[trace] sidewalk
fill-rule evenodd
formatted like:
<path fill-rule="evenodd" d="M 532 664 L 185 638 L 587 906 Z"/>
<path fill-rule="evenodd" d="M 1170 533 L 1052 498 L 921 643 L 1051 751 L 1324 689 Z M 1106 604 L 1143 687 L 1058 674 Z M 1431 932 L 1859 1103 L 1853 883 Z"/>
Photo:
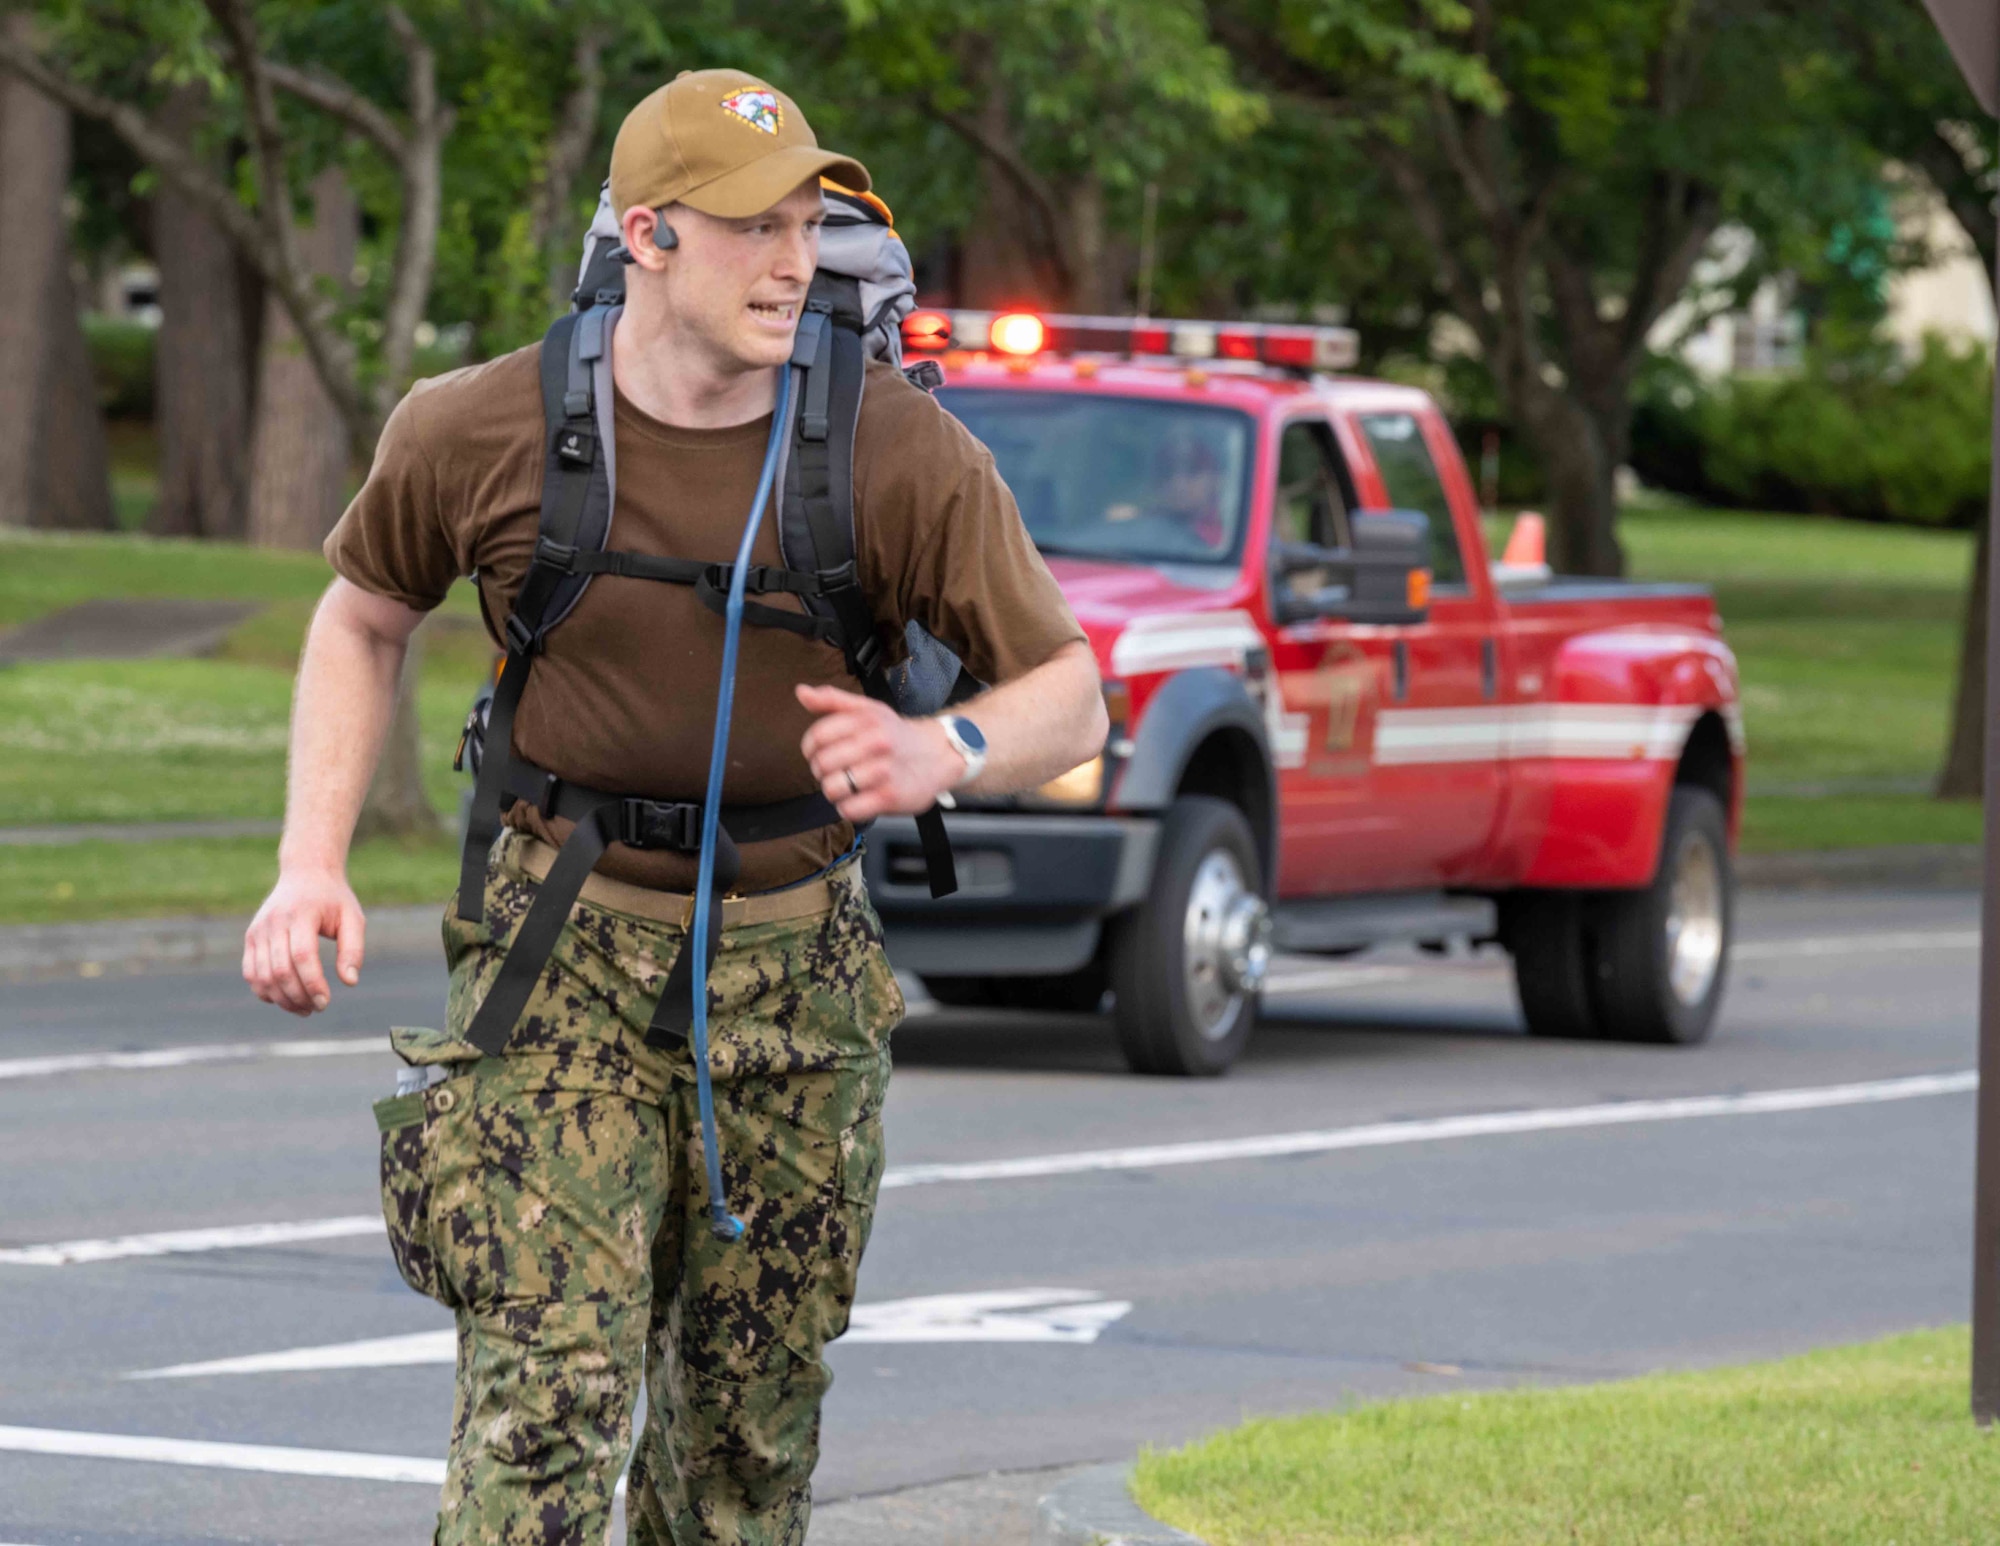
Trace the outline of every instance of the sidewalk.
<path fill-rule="evenodd" d="M 148 843 L 195 839 L 255 837 L 278 837 L 282 831 L 282 822 L 275 819 L 261 820 L 173 821 L 138 823 L 86 823 L 40 826 L 0 827 L 0 848 L 15 846 L 59 846 L 90 842 Z"/>
<path fill-rule="evenodd" d="M 234 964 L 240 961 L 247 918 L 169 917 L 148 919 L 0 927 L 0 982 L 63 977 L 90 977 L 162 967 L 183 967 Z M 443 902 L 433 905 L 374 908 L 367 913 L 367 947 L 370 960 L 438 953 Z"/>

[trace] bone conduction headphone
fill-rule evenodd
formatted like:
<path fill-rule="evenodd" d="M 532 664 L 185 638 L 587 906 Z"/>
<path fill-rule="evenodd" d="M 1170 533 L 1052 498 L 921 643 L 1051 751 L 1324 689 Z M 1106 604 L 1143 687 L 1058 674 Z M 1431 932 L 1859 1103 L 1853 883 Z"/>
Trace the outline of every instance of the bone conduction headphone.
<path fill-rule="evenodd" d="M 652 234 L 653 244 L 661 251 L 673 250 L 678 244 L 677 234 L 665 221 L 665 206 L 654 211 L 656 218 Z M 636 261 L 628 247 L 622 244 L 610 254 L 612 259 L 628 265 Z"/>

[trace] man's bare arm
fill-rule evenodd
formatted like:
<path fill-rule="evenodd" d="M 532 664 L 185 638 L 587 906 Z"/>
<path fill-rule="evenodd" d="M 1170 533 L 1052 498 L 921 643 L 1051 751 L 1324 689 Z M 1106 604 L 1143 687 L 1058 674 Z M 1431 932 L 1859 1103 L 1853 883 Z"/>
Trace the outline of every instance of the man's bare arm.
<path fill-rule="evenodd" d="M 337 578 L 325 593 L 309 628 L 295 688 L 288 768 L 287 806 L 278 881 L 246 932 L 242 974 L 259 998 L 303 1017 L 328 1005 L 330 994 L 318 957 L 321 936 L 336 940 L 336 973 L 349 986 L 358 981 L 364 950 L 365 919 L 345 874 L 351 836 L 390 723 L 409 638 L 426 614 Z"/>
<path fill-rule="evenodd" d="M 820 716 L 806 733 L 801 746 L 824 794 L 848 821 L 864 821 L 883 814 L 919 814 L 963 775 L 965 763 L 935 720 L 904 718 L 876 700 L 835 688 L 799 686 L 798 701 Z M 1101 752 L 1109 729 L 1098 669 L 1088 644 L 1072 640 L 1039 666 L 954 709 L 980 726 L 990 749 L 984 769 L 967 791 L 998 793 L 1034 788 Z"/>

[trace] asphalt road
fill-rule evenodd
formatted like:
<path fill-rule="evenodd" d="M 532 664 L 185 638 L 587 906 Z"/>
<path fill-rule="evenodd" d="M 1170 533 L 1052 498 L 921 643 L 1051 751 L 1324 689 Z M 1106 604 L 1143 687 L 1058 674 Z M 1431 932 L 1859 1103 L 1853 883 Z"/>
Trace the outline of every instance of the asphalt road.
<path fill-rule="evenodd" d="M 958 1478 L 1119 1457 L 1261 1412 L 1508 1382 L 1575 1380 L 1764 1355 L 1965 1317 L 1973 1114 L 1966 1082 L 1884 1083 L 1973 1067 L 1977 898 L 1963 894 L 1749 896 L 1723 1025 L 1708 1047 L 1680 1050 L 1531 1042 L 1521 1034 L 1503 961 L 1386 954 L 1351 963 L 1288 961 L 1249 1060 L 1222 1082 L 1143 1081 L 1124 1075 L 1107 1029 L 1087 1019 L 933 1013 L 902 1028 L 889 1119 L 892 1171 L 864 1272 L 857 1334 L 836 1347 L 819 1490 L 824 1503 Z M 342 1471 L 436 1468 L 449 1422 L 450 1369 L 434 1359 L 447 1316 L 402 1288 L 377 1231 L 371 1101 L 392 1082 L 388 1053 L 351 1047 L 391 1023 L 434 1023 L 442 982 L 432 963 L 383 962 L 311 1028 L 253 1004 L 230 974 L 190 973 L 0 987 L 0 1540 L 19 1543 L 407 1542 L 426 1538 L 435 1490 L 423 1481 L 356 1479 Z M 329 1346 L 332 1368 L 133 1374 Z M 819 1542 L 901 1539 L 853 1504 L 825 1508 Z M 130 1237 L 222 1229 L 167 1254 L 138 1255 Z M 242 1244 L 247 1225 L 319 1226 L 326 1236 Z M 1022 1540 L 1018 1506 L 1006 1528 L 920 1537 L 980 1543 Z M 1676 1100 L 1810 1090 L 1779 1100 Z"/>

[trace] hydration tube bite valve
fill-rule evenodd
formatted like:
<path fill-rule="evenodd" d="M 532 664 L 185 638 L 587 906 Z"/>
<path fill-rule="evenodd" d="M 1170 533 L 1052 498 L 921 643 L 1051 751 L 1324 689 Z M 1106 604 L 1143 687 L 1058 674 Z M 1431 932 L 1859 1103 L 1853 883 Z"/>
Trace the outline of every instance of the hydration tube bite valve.
<path fill-rule="evenodd" d="M 702 808 L 701 835 L 693 917 L 683 948 L 692 951 L 692 1006 L 691 1039 L 705 1156 L 711 1233 L 720 1240 L 733 1241 L 744 1235 L 744 1222 L 729 1211 L 724 1190 L 709 1064 L 707 1005 L 707 952 L 712 904 L 712 884 L 747 578 L 753 548 L 773 486 L 788 417 L 792 370 L 781 366 L 769 443 L 731 577 L 724 615 L 725 627 L 715 726 L 706 794 Z"/>

